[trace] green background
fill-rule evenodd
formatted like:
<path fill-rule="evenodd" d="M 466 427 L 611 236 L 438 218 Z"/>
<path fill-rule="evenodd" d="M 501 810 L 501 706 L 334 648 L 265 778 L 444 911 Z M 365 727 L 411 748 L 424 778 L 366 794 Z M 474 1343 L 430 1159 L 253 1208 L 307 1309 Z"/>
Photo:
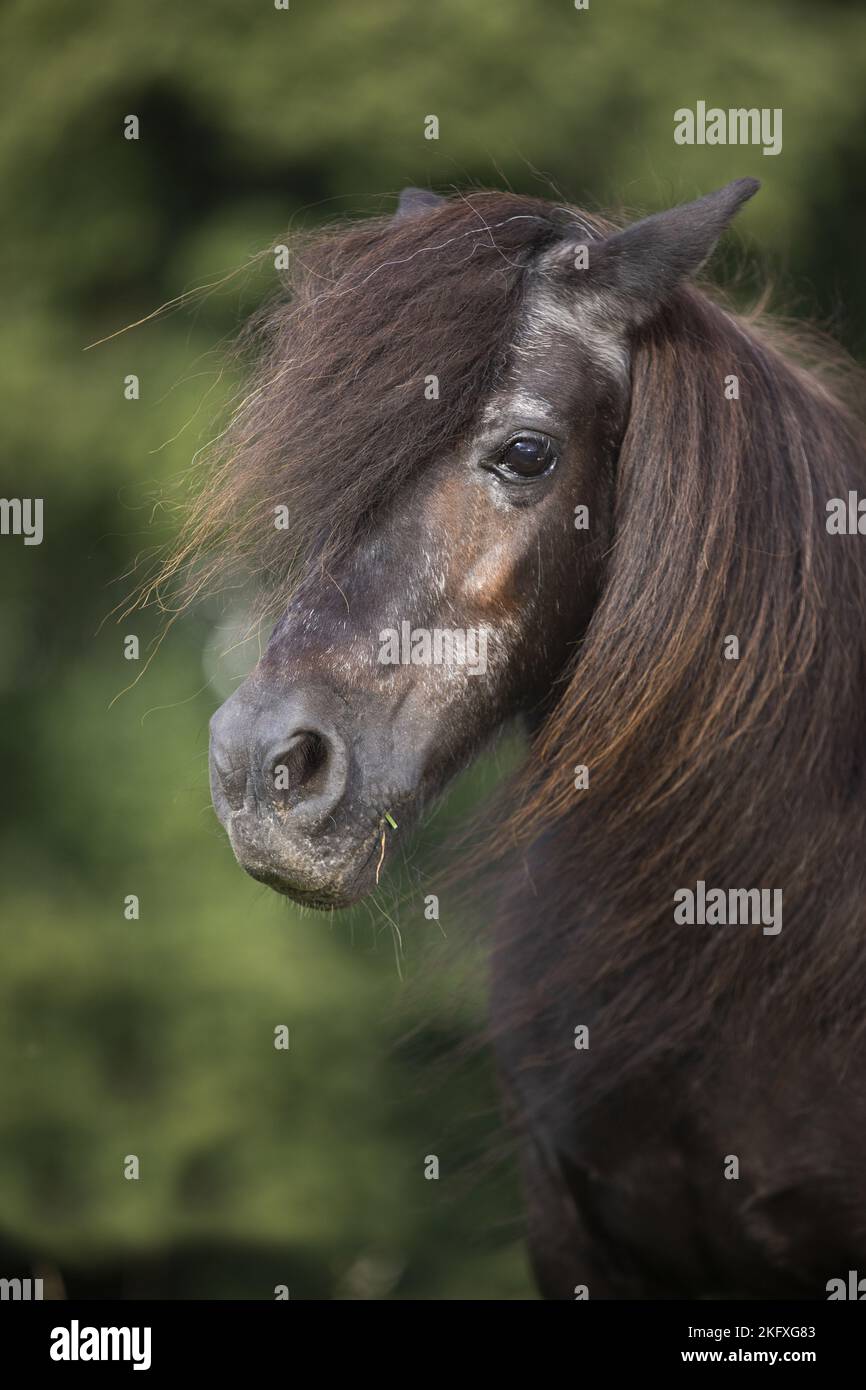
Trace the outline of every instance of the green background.
<path fill-rule="evenodd" d="M 384 209 L 403 184 L 510 186 L 599 208 L 647 210 L 690 198 L 744 174 L 765 180 L 719 263 L 749 293 L 770 277 L 784 312 L 821 319 L 862 356 L 866 12 L 854 3 L 698 5 L 692 0 L 593 0 L 583 13 L 568 0 L 292 0 L 287 12 L 267 0 L 78 0 L 73 4 L 8 0 L 0 13 L 3 495 L 45 498 L 45 540 L 39 548 L 0 538 L 0 679 L 4 817 L 0 967 L 0 1235 L 5 1249 L 59 1265 L 70 1286 L 162 1295 L 268 1297 L 284 1282 L 294 1298 L 532 1298 L 521 1235 L 520 1203 L 482 1035 L 485 967 L 474 924 L 450 893 L 436 845 L 500 768 L 476 768 L 411 848 L 399 882 L 349 918 L 305 917 L 240 874 L 208 804 L 206 722 L 250 652 L 222 656 L 243 616 L 243 598 L 207 601 L 177 624 L 153 654 L 164 616 L 152 611 L 117 622 L 109 615 L 130 587 L 121 577 L 176 526 L 178 481 L 218 425 L 234 381 L 224 362 L 225 343 L 275 283 L 269 248 L 296 226 Z M 783 152 L 773 159 L 757 149 L 674 145 L 673 111 L 696 104 L 783 108 Z M 84 347 L 202 285 L 176 308 L 87 352 Z M 440 893 L 441 923 L 424 920 L 423 893 Z M 143 661 L 124 661 L 123 637 L 140 637 Z M 124 376 L 140 376 L 141 400 L 124 400 Z M 139 1156 L 141 1180 L 123 1179 L 125 1155 Z M 291 1028 L 290 1051 L 273 1049 L 276 1025 Z M 425 1155 L 439 1156 L 440 1181 L 424 1180 Z M 124 920 L 125 896 L 140 896 L 140 920 Z M 140 117 L 140 140 L 123 139 L 126 115 Z M 439 116 L 439 141 L 424 140 L 426 115 Z M 393 923 L 404 941 L 398 970 Z"/>

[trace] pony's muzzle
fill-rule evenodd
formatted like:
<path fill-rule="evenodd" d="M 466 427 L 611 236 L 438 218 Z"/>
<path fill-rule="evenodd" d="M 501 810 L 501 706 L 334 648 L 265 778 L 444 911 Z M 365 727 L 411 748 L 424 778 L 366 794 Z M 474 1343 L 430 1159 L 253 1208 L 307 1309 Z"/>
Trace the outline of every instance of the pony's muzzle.
<path fill-rule="evenodd" d="M 279 672 L 256 670 L 211 719 L 210 769 L 213 804 L 241 867 L 255 879 L 304 904 L 324 909 L 347 906 L 371 891 L 377 880 L 387 810 L 404 805 L 417 784 L 418 751 L 423 742 L 416 727 L 410 752 L 396 757 L 393 722 L 362 722 L 344 697 L 317 680 L 284 692 L 274 688 L 283 678 Z"/>
<path fill-rule="evenodd" d="M 235 841 L 235 822 L 241 817 L 250 838 L 272 841 L 274 829 L 280 829 L 288 847 L 296 836 L 305 839 L 323 828 L 333 815 L 345 793 L 348 776 L 348 755 L 346 743 L 333 718 L 332 700 L 316 698 L 315 693 L 294 693 L 284 699 L 259 705 L 252 703 L 242 687 L 211 718 L 210 761 L 212 794 L 217 813 Z M 260 822 L 263 834 L 259 837 L 253 828 Z"/>

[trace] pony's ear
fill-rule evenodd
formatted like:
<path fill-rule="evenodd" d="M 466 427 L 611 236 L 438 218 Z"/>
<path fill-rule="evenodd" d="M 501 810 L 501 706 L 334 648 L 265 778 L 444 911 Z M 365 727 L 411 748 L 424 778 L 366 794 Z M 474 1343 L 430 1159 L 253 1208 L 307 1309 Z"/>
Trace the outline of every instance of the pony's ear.
<path fill-rule="evenodd" d="M 632 323 L 642 323 L 662 304 L 678 284 L 698 270 L 710 255 L 720 236 L 743 204 L 757 192 L 761 183 L 755 178 L 742 178 L 697 200 L 649 217 L 598 241 L 570 243 L 567 253 L 573 268 L 581 265 L 578 247 L 585 246 L 585 285 L 596 291 L 613 295 Z"/>
<path fill-rule="evenodd" d="M 445 202 L 444 198 L 430 191 L 411 186 L 404 189 L 399 196 L 398 206 L 394 216 L 394 220 L 401 220 L 422 215 Z"/>

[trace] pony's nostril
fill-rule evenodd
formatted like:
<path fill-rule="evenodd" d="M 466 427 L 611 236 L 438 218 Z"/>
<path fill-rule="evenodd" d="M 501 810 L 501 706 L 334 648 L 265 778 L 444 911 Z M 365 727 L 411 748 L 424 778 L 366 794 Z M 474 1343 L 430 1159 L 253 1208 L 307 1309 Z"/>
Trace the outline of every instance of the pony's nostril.
<path fill-rule="evenodd" d="M 328 743 L 324 736 L 314 731 L 298 731 L 287 743 L 284 749 L 273 758 L 271 768 L 271 784 L 278 801 L 288 804 L 294 804 L 300 799 L 317 797 L 326 792 L 329 779 L 330 752 Z"/>
<path fill-rule="evenodd" d="M 324 696 L 316 700 L 295 692 L 285 703 L 263 710 L 258 721 L 252 780 L 257 809 L 265 814 L 277 812 L 285 835 L 310 835 L 328 823 L 347 786 L 350 759 L 347 743 L 331 719 Z"/>
<path fill-rule="evenodd" d="M 257 691 L 258 708 L 235 693 L 211 719 L 210 760 L 214 806 L 225 824 L 233 813 L 243 811 L 250 825 L 259 817 L 269 819 L 276 812 L 285 836 L 295 833 L 308 836 L 329 823 L 346 790 L 350 761 L 348 744 L 332 721 L 327 691 L 316 693 L 316 701 L 295 691 L 287 699 L 266 703 Z"/>

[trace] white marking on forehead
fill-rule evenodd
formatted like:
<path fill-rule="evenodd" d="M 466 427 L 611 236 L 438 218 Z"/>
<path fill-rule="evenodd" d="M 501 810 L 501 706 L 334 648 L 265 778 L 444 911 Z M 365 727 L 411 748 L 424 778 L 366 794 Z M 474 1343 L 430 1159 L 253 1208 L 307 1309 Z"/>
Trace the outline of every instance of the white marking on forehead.
<path fill-rule="evenodd" d="M 486 426 L 493 423 L 504 413 L 523 416 L 528 419 L 533 418 L 543 419 L 548 418 L 553 414 L 553 408 L 550 402 L 540 397 L 536 397 L 518 387 L 513 391 L 500 394 L 485 407 L 482 414 L 482 425 Z"/>
<path fill-rule="evenodd" d="M 544 347 L 550 331 L 559 331 L 579 340 L 596 360 L 600 361 L 616 379 L 627 382 L 629 371 L 629 354 L 625 338 L 603 323 L 603 299 L 598 295 L 576 290 L 573 296 L 558 296 L 545 289 L 530 304 L 528 315 L 518 341 L 517 352 L 525 356 L 534 355 Z"/>

